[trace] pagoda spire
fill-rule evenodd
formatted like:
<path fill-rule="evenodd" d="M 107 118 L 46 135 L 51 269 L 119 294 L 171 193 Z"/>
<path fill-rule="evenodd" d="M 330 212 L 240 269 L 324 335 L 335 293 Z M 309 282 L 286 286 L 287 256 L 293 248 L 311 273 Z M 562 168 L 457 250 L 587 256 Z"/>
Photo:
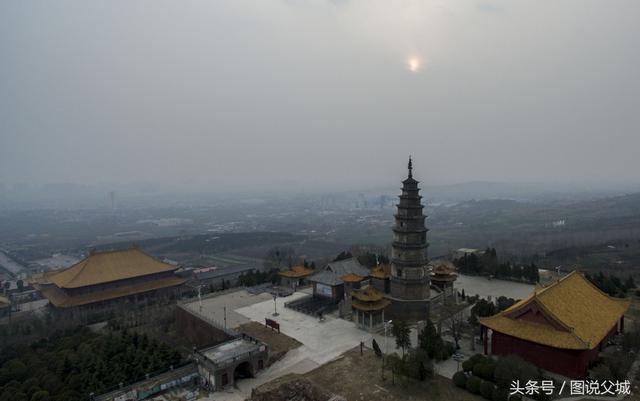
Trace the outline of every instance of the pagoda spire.
<path fill-rule="evenodd" d="M 412 178 L 412 159 L 410 154 L 408 164 L 408 178 Z"/>

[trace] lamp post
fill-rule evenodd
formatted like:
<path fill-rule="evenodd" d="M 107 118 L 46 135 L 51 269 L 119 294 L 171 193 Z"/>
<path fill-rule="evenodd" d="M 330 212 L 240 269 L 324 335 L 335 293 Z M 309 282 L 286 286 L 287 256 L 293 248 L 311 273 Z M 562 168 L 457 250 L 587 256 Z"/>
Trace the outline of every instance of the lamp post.
<path fill-rule="evenodd" d="M 277 297 L 277 294 L 274 293 L 273 295 L 274 305 L 274 311 L 273 316 L 279 316 L 278 312 L 277 311 L 277 305 L 276 301 Z"/>

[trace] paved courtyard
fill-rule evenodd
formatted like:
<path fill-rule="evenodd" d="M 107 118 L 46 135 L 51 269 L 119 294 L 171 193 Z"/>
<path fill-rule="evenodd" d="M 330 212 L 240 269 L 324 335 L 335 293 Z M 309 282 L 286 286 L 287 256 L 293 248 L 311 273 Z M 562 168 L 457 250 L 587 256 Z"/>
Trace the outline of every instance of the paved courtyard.
<path fill-rule="evenodd" d="M 522 299 L 528 296 L 534 288 L 534 285 L 496 279 L 489 279 L 486 277 L 475 276 L 459 275 L 455 283 L 455 287 L 460 291 L 464 289 L 466 295 L 472 296 L 477 295 L 483 298 L 490 296 L 494 299 L 500 296 L 504 296 L 515 299 Z"/>
<path fill-rule="evenodd" d="M 222 325 L 224 324 L 226 314 L 226 327 L 231 328 L 236 328 L 241 325 L 250 322 L 250 319 L 243 315 L 236 312 L 237 309 L 263 301 L 270 300 L 273 307 L 273 300 L 272 295 L 265 293 L 255 295 L 250 293 L 243 289 L 222 294 L 212 294 L 202 298 L 201 305 L 198 300 L 183 304 L 183 306 L 197 315 L 201 315 Z"/>
<path fill-rule="evenodd" d="M 277 298 L 275 306 L 279 316 L 274 316 L 274 301 L 270 294 L 254 295 L 242 290 L 212 298 L 203 299 L 201 313 L 216 321 L 223 322 L 223 306 L 227 308 L 227 327 L 234 327 L 252 321 L 264 324 L 266 318 L 274 319 L 279 323 L 281 332 L 298 341 L 304 345 L 290 351 L 281 359 L 266 369 L 258 373 L 255 378 L 245 379 L 237 383 L 238 388 L 212 394 L 208 400 L 242 400 L 249 396 L 253 388 L 289 373 L 306 373 L 326 363 L 341 357 L 344 352 L 358 346 L 362 340 L 368 348 L 372 347 L 372 339 L 376 339 L 381 348 L 385 351 L 385 339 L 381 333 L 369 333 L 357 328 L 353 322 L 338 318 L 335 314 L 325 316 L 323 322 L 316 318 L 284 307 L 284 304 L 308 295 L 308 291 L 295 293 L 287 297 Z M 465 294 L 496 298 L 500 295 L 520 299 L 528 295 L 533 289 L 532 285 L 461 275 L 456 283 L 458 289 L 465 288 Z M 450 377 L 456 372 L 458 363 L 452 359 L 436 364 L 436 371 L 443 376 Z M 465 339 L 461 341 L 462 352 L 467 356 L 475 353 L 470 348 L 470 340 Z M 395 339 L 390 336 L 386 342 L 386 353 L 396 352 Z M 417 331 L 412 329 L 411 338 L 414 346 L 417 342 Z M 197 301 L 186 306 L 196 311 L 200 308 Z"/>

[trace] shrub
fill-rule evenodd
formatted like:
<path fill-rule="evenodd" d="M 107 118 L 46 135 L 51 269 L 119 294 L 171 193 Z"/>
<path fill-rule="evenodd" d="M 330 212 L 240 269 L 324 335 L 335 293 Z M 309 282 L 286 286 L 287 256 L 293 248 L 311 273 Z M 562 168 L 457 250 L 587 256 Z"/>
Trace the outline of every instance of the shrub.
<path fill-rule="evenodd" d="M 488 358 L 481 354 L 475 354 L 468 359 L 472 361 L 473 361 L 474 364 L 482 362 L 486 362 Z"/>
<path fill-rule="evenodd" d="M 489 400 L 492 400 L 492 396 L 495 388 L 494 384 L 488 381 L 482 381 L 480 387 L 480 394 L 485 398 Z"/>
<path fill-rule="evenodd" d="M 593 368 L 590 373 L 590 378 L 600 381 L 613 380 L 614 376 L 609 367 L 605 363 L 600 363 Z"/>
<path fill-rule="evenodd" d="M 615 379 L 620 380 L 624 380 L 634 360 L 630 353 L 626 352 L 617 351 L 610 355 L 606 359 L 606 363 L 612 374 Z"/>
<path fill-rule="evenodd" d="M 492 401 L 509 401 L 509 397 L 510 395 L 508 390 L 499 387 L 495 387 L 492 396 Z"/>
<path fill-rule="evenodd" d="M 467 377 L 465 373 L 463 372 L 456 372 L 453 376 L 453 381 L 456 386 L 461 388 L 465 388 L 466 387 Z"/>
<path fill-rule="evenodd" d="M 512 355 L 510 355 L 499 359 L 495 366 L 494 373 L 495 382 L 499 387 L 508 388 L 513 381 L 518 380 L 522 383 L 525 383 L 529 380 L 537 380 L 541 377 L 538 368 L 519 357 Z"/>
<path fill-rule="evenodd" d="M 491 361 L 481 365 L 480 373 L 480 377 L 481 377 L 486 380 L 490 381 L 494 381 L 495 363 Z"/>
<path fill-rule="evenodd" d="M 482 378 L 484 378 L 482 374 L 481 373 L 483 369 L 484 363 L 476 363 L 473 367 L 472 371 L 473 375 Z"/>
<path fill-rule="evenodd" d="M 468 359 L 462 363 L 462 369 L 466 372 L 470 372 L 472 371 L 474 367 L 474 363 L 472 360 Z"/>
<path fill-rule="evenodd" d="M 472 371 L 474 375 L 489 381 L 494 381 L 495 362 L 489 360 L 483 363 L 478 363 L 474 365 Z"/>
<path fill-rule="evenodd" d="M 466 384 L 466 389 L 472 393 L 477 394 L 481 393 L 480 392 L 480 388 L 482 381 L 481 379 L 475 376 L 472 376 L 467 379 Z"/>

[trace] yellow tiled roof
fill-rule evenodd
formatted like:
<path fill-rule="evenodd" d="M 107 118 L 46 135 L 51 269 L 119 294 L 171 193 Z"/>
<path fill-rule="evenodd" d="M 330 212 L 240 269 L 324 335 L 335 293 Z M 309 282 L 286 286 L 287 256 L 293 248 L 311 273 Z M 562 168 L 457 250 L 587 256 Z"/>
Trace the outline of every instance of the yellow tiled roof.
<path fill-rule="evenodd" d="M 352 300 L 352 307 L 361 311 L 377 311 L 383 309 L 389 305 L 391 301 L 387 299 L 382 299 L 375 302 L 363 302 L 356 300 Z"/>
<path fill-rule="evenodd" d="M 307 268 L 303 266 L 295 266 L 290 269 L 291 270 L 284 271 L 277 273 L 281 276 L 289 278 L 297 278 L 306 277 L 314 273 L 316 271 L 315 270 Z"/>
<path fill-rule="evenodd" d="M 371 277 L 380 279 L 384 279 L 390 277 L 391 271 L 390 265 L 386 264 L 382 265 L 379 265 L 373 268 L 369 275 Z"/>
<path fill-rule="evenodd" d="M 607 295 L 586 279 L 581 273 L 574 271 L 546 288 L 536 288 L 530 296 L 507 309 L 494 316 L 480 319 L 481 324 L 499 332 L 530 341 L 559 348 L 574 349 L 592 349 L 598 345 L 624 314 L 630 305 L 628 300 L 614 298 Z M 566 330 L 556 329 L 550 326 L 526 321 L 510 317 L 532 302 L 536 303 L 547 315 Z"/>
<path fill-rule="evenodd" d="M 352 273 L 350 273 L 346 275 L 339 277 L 345 282 L 359 282 L 363 280 L 364 280 L 365 277 Z"/>
<path fill-rule="evenodd" d="M 451 262 L 444 260 L 438 260 L 431 263 L 432 267 L 432 270 L 430 274 L 432 281 L 455 281 L 458 276 L 455 267 Z"/>
<path fill-rule="evenodd" d="M 352 298 L 365 302 L 375 302 L 384 299 L 384 295 L 378 290 L 371 286 L 367 286 L 358 290 L 354 290 L 352 293 Z"/>
<path fill-rule="evenodd" d="M 175 287 L 184 284 L 186 279 L 175 276 L 120 287 L 73 296 L 69 296 L 65 292 L 54 285 L 43 285 L 37 284 L 36 287 L 42 294 L 46 298 L 56 307 L 65 308 L 84 305 L 104 301 L 166 288 Z"/>
<path fill-rule="evenodd" d="M 174 271 L 177 267 L 160 261 L 148 255 L 138 248 L 131 248 L 126 250 L 95 252 L 69 268 L 49 273 L 35 281 L 43 283 L 47 281 L 54 284 L 60 288 L 76 288 L 142 276 L 161 272 Z"/>

